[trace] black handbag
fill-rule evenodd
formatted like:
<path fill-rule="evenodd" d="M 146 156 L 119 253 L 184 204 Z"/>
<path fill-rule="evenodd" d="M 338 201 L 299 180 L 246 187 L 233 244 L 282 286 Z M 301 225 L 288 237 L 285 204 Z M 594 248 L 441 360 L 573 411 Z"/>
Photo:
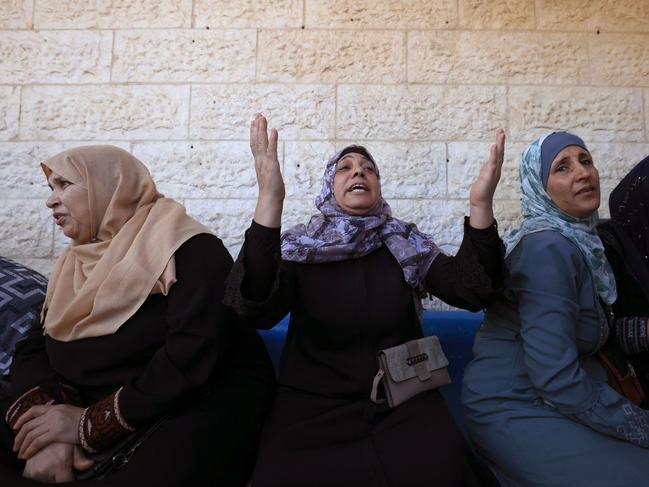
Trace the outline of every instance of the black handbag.
<path fill-rule="evenodd" d="M 127 436 L 113 445 L 99 452 L 92 454 L 85 454 L 88 458 L 94 461 L 94 465 L 87 470 L 75 472 L 75 479 L 79 481 L 94 479 L 102 479 L 106 477 L 120 469 L 131 460 L 139 446 L 157 430 L 169 416 L 164 416 L 147 428 L 142 428 L 131 433 Z"/>

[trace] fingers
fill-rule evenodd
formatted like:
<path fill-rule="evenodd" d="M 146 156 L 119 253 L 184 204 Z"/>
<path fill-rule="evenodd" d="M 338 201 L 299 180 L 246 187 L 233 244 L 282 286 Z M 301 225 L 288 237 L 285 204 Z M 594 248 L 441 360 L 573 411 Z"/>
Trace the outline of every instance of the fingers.
<path fill-rule="evenodd" d="M 502 165 L 504 158 L 504 152 L 506 136 L 504 130 L 501 128 L 497 130 L 496 137 L 496 146 L 497 162 Z"/>
<path fill-rule="evenodd" d="M 263 134 L 266 138 L 267 141 L 267 120 L 263 114 L 259 113 L 255 116 L 257 117 L 255 118 L 259 120 L 259 128 L 260 134 Z"/>
<path fill-rule="evenodd" d="M 68 444 L 60 443 L 54 443 L 43 449 L 36 455 L 26 461 L 25 468 L 23 474 L 24 477 L 49 483 L 73 480 L 72 464 L 73 454 L 73 446 Z"/>
<path fill-rule="evenodd" d="M 14 445 L 13 447 L 14 451 L 19 451 L 22 447 L 25 440 L 28 434 L 34 430 L 40 427 L 45 421 L 43 417 L 36 417 L 30 421 L 23 425 L 23 426 L 18 432 L 14 440 Z"/>
<path fill-rule="evenodd" d="M 54 435 L 49 430 L 46 426 L 34 430 L 28 434 L 18 454 L 18 458 L 26 460 L 36 455 L 39 451 L 55 441 Z"/>
<path fill-rule="evenodd" d="M 274 127 L 271 131 L 270 140 L 267 151 L 271 154 L 277 159 L 278 132 Z"/>
<path fill-rule="evenodd" d="M 83 451 L 79 447 L 75 445 L 73 452 L 73 463 L 72 463 L 74 470 L 81 471 L 87 470 L 93 466 L 94 461 L 86 457 Z"/>
<path fill-rule="evenodd" d="M 251 124 L 251 133 L 250 144 L 253 155 L 256 159 L 267 151 L 268 147 L 267 120 L 261 113 L 257 113 Z"/>
<path fill-rule="evenodd" d="M 69 470 L 61 470 L 56 472 L 55 474 L 55 478 L 54 482 L 56 483 L 71 482 L 75 480 L 74 474 L 71 469 Z"/>
<path fill-rule="evenodd" d="M 505 133 L 503 129 L 498 129 L 496 133 L 496 140 L 495 144 L 491 144 L 490 151 L 489 163 L 493 165 L 501 166 L 504 160 Z"/>
<path fill-rule="evenodd" d="M 41 405 L 37 406 L 33 406 L 20 416 L 13 427 L 14 431 L 19 431 L 24 424 L 39 416 L 41 416 L 47 412 L 51 406 L 47 405 Z"/>
<path fill-rule="evenodd" d="M 253 155 L 254 154 L 253 141 L 257 140 L 256 139 L 256 116 L 252 121 L 250 125 L 250 130 L 249 139 L 251 151 L 253 151 Z"/>
<path fill-rule="evenodd" d="M 489 161 L 488 161 L 490 165 L 497 165 L 498 163 L 498 148 L 497 144 L 492 144 L 490 147 L 490 152 Z"/>

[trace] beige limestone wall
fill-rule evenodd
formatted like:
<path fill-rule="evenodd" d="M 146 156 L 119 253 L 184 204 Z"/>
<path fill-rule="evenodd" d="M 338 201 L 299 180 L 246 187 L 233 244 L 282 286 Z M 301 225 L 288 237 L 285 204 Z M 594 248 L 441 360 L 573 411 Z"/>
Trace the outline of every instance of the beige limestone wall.
<path fill-rule="evenodd" d="M 591 146 L 602 177 L 604 202 L 619 178 L 649 151 L 649 2 L 645 0 L 9 0 L 0 0 L 0 253 L 48 272 L 65 243 L 43 203 L 48 192 L 37 162 L 67 147 L 95 142 L 110 143 L 128 149 L 147 164 L 163 192 L 184 202 L 189 212 L 212 228 L 236 256 L 255 204 L 256 186 L 247 142 L 248 124 L 255 112 L 262 111 L 280 132 L 279 154 L 287 186 L 284 226 L 305 221 L 314 210 L 313 200 L 319 189 L 323 163 L 335 150 L 351 142 L 366 144 L 382 166 L 384 193 L 397 216 L 414 221 L 448 251 L 454 253 L 462 238 L 461 216 L 467 211 L 468 190 L 499 126 L 508 133 L 507 160 L 495 207 L 503 234 L 518 220 L 519 202 L 517 161 L 525 144 L 549 129 L 570 129 L 583 136 Z"/>

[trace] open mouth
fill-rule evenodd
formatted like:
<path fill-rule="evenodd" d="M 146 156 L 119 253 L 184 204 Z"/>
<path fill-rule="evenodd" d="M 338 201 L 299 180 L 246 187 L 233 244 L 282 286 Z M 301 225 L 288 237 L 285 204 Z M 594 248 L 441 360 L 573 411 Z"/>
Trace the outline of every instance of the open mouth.
<path fill-rule="evenodd" d="M 369 190 L 367 186 L 363 184 L 359 183 L 353 185 L 346 191 L 353 193 L 355 193 L 368 192 Z"/>
<path fill-rule="evenodd" d="M 589 195 L 595 192 L 596 188 L 593 186 L 587 186 L 577 191 L 576 195 Z"/>
<path fill-rule="evenodd" d="M 56 213 L 52 215 L 54 219 L 56 224 L 59 225 L 61 224 L 63 219 L 64 219 L 65 215 Z"/>

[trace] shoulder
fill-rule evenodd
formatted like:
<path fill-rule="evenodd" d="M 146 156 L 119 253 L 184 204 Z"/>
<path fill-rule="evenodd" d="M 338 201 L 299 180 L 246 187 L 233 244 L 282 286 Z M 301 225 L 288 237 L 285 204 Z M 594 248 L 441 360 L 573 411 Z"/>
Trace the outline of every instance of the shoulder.
<path fill-rule="evenodd" d="M 512 253 L 517 255 L 519 259 L 528 260 L 535 260 L 537 264 L 543 264 L 539 260 L 542 256 L 554 260 L 566 260 L 579 262 L 584 260 L 580 250 L 576 244 L 556 230 L 545 230 L 537 232 L 531 233 L 524 236 Z"/>
<path fill-rule="evenodd" d="M 523 237 L 507 260 L 508 267 L 512 275 L 525 274 L 535 280 L 539 279 L 549 283 L 571 282 L 582 277 L 582 273 L 587 270 L 586 262 L 579 248 L 574 243 L 557 231 L 553 230 L 544 230 L 538 232 L 530 233 Z"/>
<path fill-rule="evenodd" d="M 232 258 L 220 239 L 212 234 L 203 233 L 192 236 L 179 247 L 174 253 L 177 273 L 179 275 L 188 273 L 194 275 L 204 275 L 216 272 L 220 274 L 229 272 L 233 262 Z"/>

